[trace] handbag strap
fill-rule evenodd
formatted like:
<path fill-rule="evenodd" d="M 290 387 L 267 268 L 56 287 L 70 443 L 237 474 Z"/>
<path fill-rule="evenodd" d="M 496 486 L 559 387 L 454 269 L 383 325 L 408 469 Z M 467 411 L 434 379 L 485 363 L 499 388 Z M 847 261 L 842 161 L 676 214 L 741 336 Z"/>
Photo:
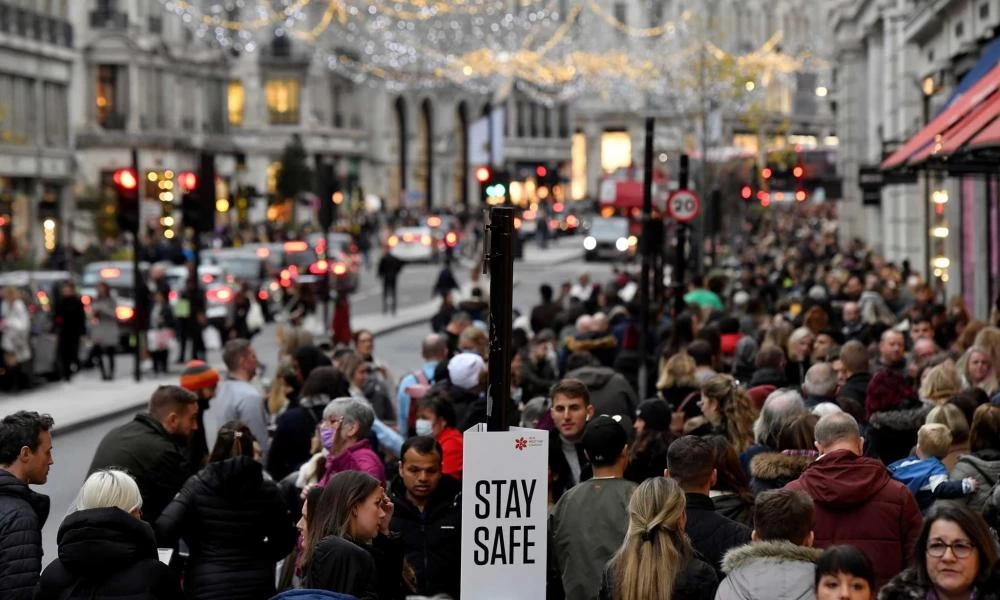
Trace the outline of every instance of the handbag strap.
<path fill-rule="evenodd" d="M 700 397 L 700 391 L 696 391 L 690 393 L 682 402 L 674 412 L 682 412 L 686 406 L 692 399 L 696 397 Z"/>

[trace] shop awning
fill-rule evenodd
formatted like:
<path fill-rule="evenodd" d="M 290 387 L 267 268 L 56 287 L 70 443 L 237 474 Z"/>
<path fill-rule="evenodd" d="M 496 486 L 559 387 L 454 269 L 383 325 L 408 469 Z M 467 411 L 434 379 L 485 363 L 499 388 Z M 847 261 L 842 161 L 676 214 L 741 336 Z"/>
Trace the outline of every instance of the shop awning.
<path fill-rule="evenodd" d="M 991 121 L 993 122 L 982 130 L 967 144 L 967 148 L 971 150 L 978 150 L 991 147 L 996 147 L 1000 146 L 1000 118 Z"/>
<path fill-rule="evenodd" d="M 974 108 L 952 128 L 936 136 L 933 142 L 906 161 L 911 165 L 919 163 L 929 158 L 946 157 L 955 153 L 966 143 L 996 119 L 1000 112 L 1000 89 L 997 89 L 994 93 L 984 100 L 982 104 Z"/>
<path fill-rule="evenodd" d="M 996 39 L 991 42 L 983 51 L 975 65 L 965 74 L 942 109 L 944 110 L 965 92 L 978 82 L 1000 63 L 1000 39 Z"/>
<path fill-rule="evenodd" d="M 903 166 L 920 153 L 933 151 L 934 144 L 941 141 L 944 133 L 950 130 L 977 108 L 982 106 L 1000 87 L 1000 66 L 995 66 L 990 72 L 972 86 L 968 91 L 957 98 L 928 124 L 881 164 L 881 169 L 886 170 Z"/>

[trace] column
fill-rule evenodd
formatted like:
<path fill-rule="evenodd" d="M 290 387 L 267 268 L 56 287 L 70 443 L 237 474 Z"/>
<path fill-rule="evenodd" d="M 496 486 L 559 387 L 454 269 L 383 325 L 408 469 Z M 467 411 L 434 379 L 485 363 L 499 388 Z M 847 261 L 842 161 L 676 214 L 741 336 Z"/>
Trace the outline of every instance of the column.
<path fill-rule="evenodd" d="M 586 140 L 586 164 L 588 196 L 595 200 L 599 197 L 600 189 L 600 181 L 603 174 L 601 163 L 601 139 L 602 129 L 597 123 L 587 123 L 583 130 Z"/>
<path fill-rule="evenodd" d="M 140 131 L 140 72 L 139 65 L 133 60 L 128 63 L 125 67 L 127 74 L 127 89 L 128 97 L 127 101 L 128 109 L 126 128 L 129 133 L 136 133 Z"/>

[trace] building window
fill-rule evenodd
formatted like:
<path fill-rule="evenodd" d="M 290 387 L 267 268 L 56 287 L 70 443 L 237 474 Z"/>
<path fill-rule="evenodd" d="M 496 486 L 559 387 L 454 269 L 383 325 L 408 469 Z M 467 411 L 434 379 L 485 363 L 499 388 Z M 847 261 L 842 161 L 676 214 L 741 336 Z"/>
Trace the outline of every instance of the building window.
<path fill-rule="evenodd" d="M 67 85 L 55 83 L 45 83 L 43 88 L 44 98 L 44 107 L 45 141 L 48 146 L 66 146 L 68 139 L 68 116 Z"/>
<path fill-rule="evenodd" d="M 627 7 L 625 3 L 621 2 L 616 2 L 614 6 L 614 17 L 616 21 L 623 25 L 627 25 Z"/>
<path fill-rule="evenodd" d="M 227 103 L 228 121 L 230 126 L 239 127 L 243 126 L 245 107 L 245 90 L 241 81 L 233 80 L 229 82 L 227 90 Z"/>
<path fill-rule="evenodd" d="M 274 79 L 267 82 L 265 88 L 265 97 L 269 115 L 269 123 L 273 125 L 293 125 L 299 123 L 300 96 L 300 82 L 294 79 Z"/>
<path fill-rule="evenodd" d="M 961 38 L 964 33 L 964 26 L 963 22 L 957 22 L 954 28 L 954 34 L 956 38 Z"/>
<path fill-rule="evenodd" d="M 928 60 L 928 62 L 933 63 L 935 56 L 934 50 L 930 49 L 927 54 Z"/>
<path fill-rule="evenodd" d="M 96 73 L 96 85 L 95 94 L 96 116 L 97 123 L 107 129 L 124 129 L 126 123 L 124 94 L 127 86 L 124 80 L 124 73 L 121 67 L 117 65 L 98 65 Z"/>
<path fill-rule="evenodd" d="M 989 3 L 982 3 L 979 8 L 979 16 L 981 19 L 985 19 L 989 17 Z"/>
<path fill-rule="evenodd" d="M 337 83 L 332 86 L 331 100 L 332 106 L 332 124 L 334 128 L 341 128 L 346 126 L 344 117 L 343 104 L 343 87 Z"/>

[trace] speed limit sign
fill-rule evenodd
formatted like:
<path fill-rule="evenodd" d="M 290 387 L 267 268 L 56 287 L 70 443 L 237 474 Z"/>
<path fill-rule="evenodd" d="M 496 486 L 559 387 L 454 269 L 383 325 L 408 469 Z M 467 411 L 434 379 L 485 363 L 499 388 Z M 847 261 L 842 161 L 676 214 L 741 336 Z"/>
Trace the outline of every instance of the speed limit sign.
<path fill-rule="evenodd" d="M 698 215 L 701 209 L 699 197 L 693 192 L 687 189 L 678 189 L 671 194 L 667 201 L 667 211 L 678 223 L 688 223 L 695 219 Z"/>

